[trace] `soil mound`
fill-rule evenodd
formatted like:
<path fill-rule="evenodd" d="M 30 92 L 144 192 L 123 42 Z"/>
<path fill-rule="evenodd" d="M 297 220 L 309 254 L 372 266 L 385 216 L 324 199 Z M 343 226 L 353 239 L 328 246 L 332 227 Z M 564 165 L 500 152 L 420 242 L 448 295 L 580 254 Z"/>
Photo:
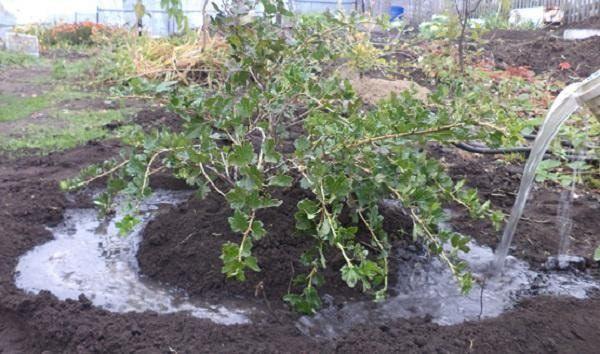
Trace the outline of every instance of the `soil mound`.
<path fill-rule="evenodd" d="M 151 109 L 144 109 L 137 113 L 133 121 L 135 123 L 143 127 L 146 132 L 154 129 L 168 129 L 177 132 L 182 130 L 183 119 L 178 115 L 163 108 L 156 109 L 155 107 Z"/>
<path fill-rule="evenodd" d="M 257 257 L 261 272 L 246 271 L 247 279 L 243 283 L 232 279 L 227 280 L 221 272 L 222 262 L 220 258 L 222 244 L 228 241 L 240 242 L 240 235 L 231 232 L 227 219 L 232 213 L 223 197 L 215 193 L 209 194 L 205 199 L 200 201 L 194 197 L 183 205 L 166 209 L 146 226 L 138 254 L 138 259 L 142 273 L 152 278 L 185 290 L 192 295 L 215 299 L 221 299 L 231 296 L 249 299 L 257 297 L 262 300 L 262 288 L 266 297 L 273 300 L 273 304 L 282 304 L 281 298 L 290 290 L 298 290 L 292 283 L 293 275 L 306 274 L 311 270 L 300 263 L 300 256 L 313 245 L 312 238 L 306 235 L 299 235 L 295 229 L 294 215 L 298 201 L 309 196 L 309 192 L 296 187 L 284 190 L 274 197 L 284 201 L 281 207 L 261 210 L 257 213 L 257 218 L 265 223 L 268 234 L 254 245 L 253 253 Z M 348 288 L 339 276 L 339 270 L 344 264 L 344 259 L 334 251 L 329 253 L 327 269 L 322 272 L 326 280 L 326 285 L 319 290 L 321 294 L 329 294 L 339 298 L 350 299 L 364 296 L 360 290 Z M 387 227 L 390 232 L 409 227 L 409 222 L 398 213 L 386 212 Z M 363 236 L 367 239 L 366 231 L 361 230 Z"/>

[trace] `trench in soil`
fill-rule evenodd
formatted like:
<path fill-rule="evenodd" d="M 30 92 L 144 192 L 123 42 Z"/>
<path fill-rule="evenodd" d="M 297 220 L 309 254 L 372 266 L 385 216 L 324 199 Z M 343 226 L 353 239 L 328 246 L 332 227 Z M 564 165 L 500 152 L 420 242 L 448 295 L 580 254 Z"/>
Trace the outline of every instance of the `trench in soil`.
<path fill-rule="evenodd" d="M 261 311 L 241 301 L 229 301 L 216 304 L 196 298 L 190 299 L 185 292 L 142 277 L 136 257 L 142 237 L 140 233 L 161 206 L 180 204 L 190 197 L 191 192 L 158 190 L 140 205 L 141 223 L 127 236 L 120 235 L 114 223 L 122 217 L 127 201 L 121 201 L 118 214 L 109 219 L 102 219 L 94 209 L 66 209 L 63 223 L 51 229 L 54 239 L 34 248 L 21 257 L 15 271 L 15 280 L 17 287 L 34 294 L 46 289 L 62 300 L 76 299 L 82 294 L 96 306 L 118 313 L 153 311 L 159 313 L 181 312 L 226 325 L 251 323 L 249 316 L 260 316 Z M 392 297 L 382 302 L 339 300 L 328 294 L 324 296 L 326 306 L 314 316 L 302 316 L 295 325 L 304 335 L 331 338 L 345 334 L 357 325 L 366 323 L 381 325 L 396 319 L 427 318 L 440 325 L 450 325 L 478 319 L 496 317 L 513 307 L 520 299 L 537 295 L 558 295 L 585 299 L 589 290 L 598 289 L 599 285 L 594 279 L 572 269 L 566 272 L 539 272 L 532 270 L 526 262 L 510 256 L 501 275 L 490 269 L 495 256 L 491 248 L 470 241 L 470 252 L 459 254 L 468 264 L 476 279 L 482 279 L 469 294 L 462 294 L 449 269 L 436 258 L 414 245 L 396 250 L 395 259 L 397 263 Z M 439 227 L 450 228 L 448 223 Z"/>
<path fill-rule="evenodd" d="M 141 238 L 140 233 L 147 221 L 160 206 L 178 203 L 188 198 L 191 192 L 159 190 L 141 204 L 139 211 L 141 221 L 129 235 L 124 236 L 119 234 L 116 222 L 122 218 L 126 202 L 122 201 L 118 213 L 110 218 L 101 218 L 95 209 L 69 209 L 65 211 L 64 222 L 50 230 L 54 236 L 53 240 L 36 247 L 21 257 L 15 271 L 16 286 L 34 294 L 46 289 L 62 300 L 77 299 L 81 293 L 95 305 L 113 312 L 136 312 L 153 311 L 159 313 L 184 312 L 199 318 L 206 318 L 218 324 L 240 324 L 249 322 L 242 309 L 230 309 L 222 304 L 214 305 L 190 300 L 183 292 L 163 286 L 155 282 L 140 276 L 136 256 Z"/>

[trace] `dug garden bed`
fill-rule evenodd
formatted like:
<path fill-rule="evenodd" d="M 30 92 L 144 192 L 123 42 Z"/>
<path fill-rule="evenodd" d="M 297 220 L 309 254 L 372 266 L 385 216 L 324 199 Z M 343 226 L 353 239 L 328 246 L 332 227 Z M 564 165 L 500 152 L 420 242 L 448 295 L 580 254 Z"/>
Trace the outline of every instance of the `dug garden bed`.
<path fill-rule="evenodd" d="M 50 353 L 69 352 L 122 352 L 166 353 L 174 350 L 180 353 L 253 351 L 258 352 L 395 352 L 399 351 L 442 352 L 595 352 L 598 346 L 597 329 L 600 325 L 600 299 L 596 294 L 586 300 L 546 297 L 539 297 L 524 301 L 513 310 L 497 318 L 451 326 L 439 326 L 424 319 L 396 320 L 380 326 L 362 324 L 340 338 L 325 340 L 304 336 L 295 326 L 296 315 L 278 306 L 280 294 L 287 290 L 291 268 L 289 262 L 303 246 L 302 238 L 289 235 L 289 225 L 281 221 L 291 212 L 293 201 L 301 196 L 301 192 L 284 193 L 290 205 L 271 218 L 272 232 L 281 229 L 281 236 L 265 239 L 260 251 L 269 261 L 264 266 L 265 292 L 278 317 L 268 316 L 250 325 L 222 326 L 184 314 L 159 315 L 154 313 L 113 313 L 94 307 L 85 297 L 61 302 L 49 293 L 29 294 L 16 288 L 13 280 L 15 266 L 19 257 L 33 247 L 49 240 L 52 236 L 44 227 L 60 222 L 65 207 L 90 207 L 89 198 L 67 196 L 58 189 L 58 181 L 74 175 L 86 165 L 114 156 L 120 147 L 117 143 L 101 142 L 55 153 L 44 158 L 36 157 L 6 158 L 0 159 L 0 198 L 2 209 L 0 216 L 0 247 L 3 262 L 0 266 L 0 341 L 0 349 L 6 352 Z M 187 287 L 190 292 L 224 300 L 245 297 L 251 306 L 261 306 L 261 300 L 253 300 L 256 281 L 243 284 L 222 280 L 215 257 L 205 254 L 229 237 L 202 233 L 209 239 L 204 245 L 201 236 L 191 236 L 181 247 L 177 245 L 200 225 L 216 232 L 228 210 L 214 198 L 206 202 L 192 200 L 185 205 L 168 210 L 147 228 L 145 241 L 140 256 L 142 271 L 149 275 L 173 284 Z M 455 175 L 467 175 L 473 185 L 479 187 L 484 196 L 493 189 L 496 175 L 502 176 L 491 161 L 479 159 L 475 162 L 466 159 L 462 165 L 456 160 Z M 159 260 L 160 251 L 172 258 L 160 269 L 143 264 L 145 258 Z M 514 188 L 518 179 L 518 169 L 503 171 L 509 174 L 506 188 Z M 593 224 L 580 225 L 576 218 L 576 229 L 598 236 Z M 540 238 L 550 231 L 539 228 L 544 224 L 532 223 L 530 228 Z M 171 180 L 152 185 L 164 188 L 175 188 L 178 184 Z M 511 195 L 494 201 L 498 206 L 511 205 Z M 355 293 L 335 289 L 332 284 L 330 292 L 345 294 L 349 300 Z M 517 250 L 532 250 L 531 244 L 518 241 Z M 476 224 L 454 222 L 454 226 L 477 229 Z M 216 267 L 211 275 L 200 274 L 206 267 Z M 298 246 L 282 254 L 282 244 Z M 211 284 L 209 289 L 201 281 Z M 535 195 L 544 194 L 545 188 Z"/>
<path fill-rule="evenodd" d="M 488 42 L 486 48 L 496 65 L 500 68 L 524 66 L 529 68 L 537 74 L 549 73 L 556 78 L 571 81 L 579 77 L 587 77 L 600 68 L 600 57 L 597 52 L 600 47 L 600 35 L 582 40 L 564 40 L 560 33 L 541 30 L 530 31 L 516 30 L 496 30 L 484 35 Z M 558 66 L 562 63 L 569 63 L 569 68 Z"/>

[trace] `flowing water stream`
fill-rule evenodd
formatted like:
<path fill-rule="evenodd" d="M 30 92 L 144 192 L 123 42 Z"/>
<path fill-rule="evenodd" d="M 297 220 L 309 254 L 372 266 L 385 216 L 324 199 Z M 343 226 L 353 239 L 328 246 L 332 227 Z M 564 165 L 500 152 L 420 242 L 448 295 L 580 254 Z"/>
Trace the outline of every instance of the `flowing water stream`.
<path fill-rule="evenodd" d="M 568 256 L 571 234 L 573 224 L 572 211 L 572 207 L 573 201 L 576 196 L 576 186 L 580 176 L 579 163 L 583 161 L 586 152 L 583 146 L 576 150 L 576 155 L 578 158 L 573 168 L 571 176 L 571 183 L 569 189 L 562 192 L 560 197 L 557 215 L 557 220 L 559 232 L 559 246 L 557 254 L 557 258 Z M 587 126 L 587 119 L 584 119 L 583 124 L 585 130 Z"/>
<path fill-rule="evenodd" d="M 502 269 L 504 265 L 518 222 L 522 215 L 528 196 L 533 185 L 537 168 L 542 160 L 552 140 L 557 134 L 562 123 L 579 107 L 573 95 L 573 87 L 570 91 L 569 87 L 561 92 L 552 105 L 538 133 L 534 142 L 528 159 L 524 169 L 520 187 L 508 221 L 504 230 L 502 239 L 497 249 L 496 266 L 497 269 Z"/>
<path fill-rule="evenodd" d="M 572 216 L 572 205 L 575 192 L 575 181 L 568 190 L 561 192 L 556 220 L 559 233 L 559 245 L 557 255 L 559 258 L 568 254 L 572 227 L 573 223 Z"/>
<path fill-rule="evenodd" d="M 523 213 L 526 202 L 534 182 L 536 171 L 546 152 L 553 138 L 558 134 L 560 127 L 569 116 L 577 110 L 582 103 L 590 104 L 593 112 L 597 113 L 600 108 L 599 100 L 600 82 L 600 70 L 581 83 L 576 83 L 568 86 L 560 93 L 551 106 L 543 123 L 538 132 L 525 166 L 519 190 L 508 221 L 505 227 L 501 241 L 496 252 L 495 269 L 502 270 L 519 221 Z M 570 200 L 574 194 L 570 194 L 565 201 L 563 209 L 559 212 L 570 218 Z M 568 247 L 568 240 L 570 227 L 566 225 L 561 236 L 566 238 L 562 241 L 564 248 Z M 584 88 L 590 91 L 584 92 L 579 92 Z"/>
<path fill-rule="evenodd" d="M 16 269 L 16 286 L 34 294 L 46 289 L 62 300 L 69 298 L 77 299 L 82 293 L 95 305 L 114 312 L 136 312 L 153 311 L 161 313 L 186 312 L 196 317 L 209 319 L 217 323 L 226 324 L 247 323 L 246 311 L 225 306 L 193 302 L 182 293 L 140 277 L 136 256 L 141 237 L 140 233 L 144 225 L 160 204 L 173 204 L 183 201 L 190 193 L 157 191 L 141 205 L 142 221 L 129 236 L 120 236 L 114 222 L 120 219 L 120 214 L 109 221 L 100 220 L 95 209 L 70 209 L 65 212 L 64 222 L 51 230 L 55 239 L 36 247 L 21 257 Z"/>

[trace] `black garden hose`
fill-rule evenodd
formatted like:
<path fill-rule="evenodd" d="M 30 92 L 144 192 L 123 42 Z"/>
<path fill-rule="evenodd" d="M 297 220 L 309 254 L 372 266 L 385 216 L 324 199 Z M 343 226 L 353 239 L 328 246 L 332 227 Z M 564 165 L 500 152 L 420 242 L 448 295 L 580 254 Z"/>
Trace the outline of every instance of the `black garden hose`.
<path fill-rule="evenodd" d="M 504 154 L 519 153 L 524 154 L 528 156 L 531 150 L 531 147 L 521 147 L 499 148 L 490 148 L 486 146 L 477 146 L 467 143 L 460 142 L 458 143 L 454 143 L 453 145 L 458 148 L 468 152 L 482 154 Z M 576 161 L 580 160 L 590 162 L 597 162 L 598 158 L 597 157 L 577 155 L 573 154 L 568 154 L 564 157 L 568 160 L 572 161 Z M 546 156 L 557 156 L 551 152 L 547 152 Z"/>

